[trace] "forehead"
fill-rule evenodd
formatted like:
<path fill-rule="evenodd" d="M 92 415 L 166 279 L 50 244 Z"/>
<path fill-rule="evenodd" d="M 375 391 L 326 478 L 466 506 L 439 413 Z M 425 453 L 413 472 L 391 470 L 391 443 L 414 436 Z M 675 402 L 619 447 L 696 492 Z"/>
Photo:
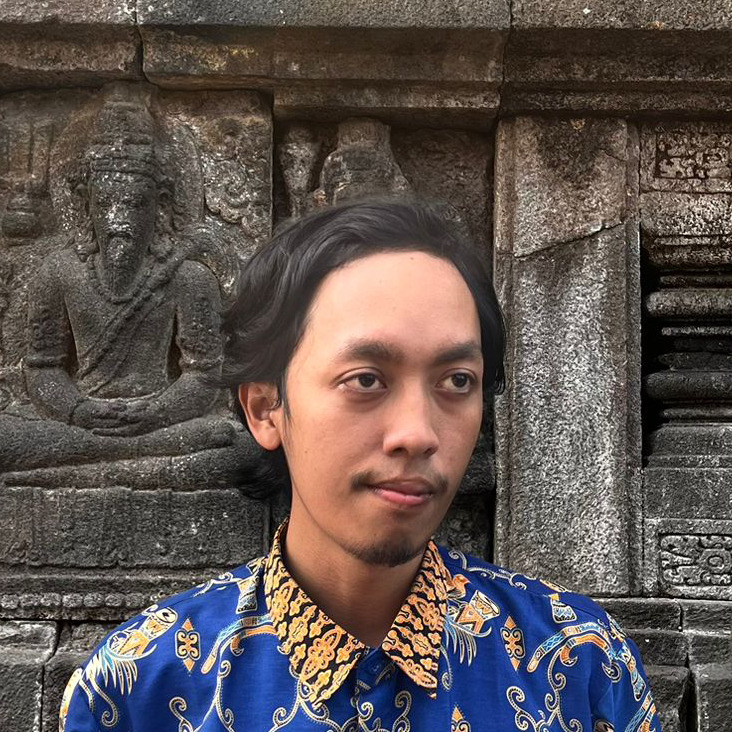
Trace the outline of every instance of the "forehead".
<path fill-rule="evenodd" d="M 154 181 L 147 176 L 139 173 L 132 173 L 120 171 L 104 171 L 92 173 L 90 180 L 91 185 L 98 190 L 102 190 L 112 188 L 125 190 L 156 187 Z"/>
<path fill-rule="evenodd" d="M 312 303 L 303 340 L 322 350 L 332 352 L 340 350 L 350 341 L 365 339 L 378 339 L 401 347 L 408 353 L 428 356 L 430 352 L 458 342 L 472 340 L 480 343 L 480 329 L 476 306 L 471 292 L 457 269 L 447 260 L 419 251 L 401 251 L 375 254 L 356 260 L 329 274 L 322 283 Z"/>

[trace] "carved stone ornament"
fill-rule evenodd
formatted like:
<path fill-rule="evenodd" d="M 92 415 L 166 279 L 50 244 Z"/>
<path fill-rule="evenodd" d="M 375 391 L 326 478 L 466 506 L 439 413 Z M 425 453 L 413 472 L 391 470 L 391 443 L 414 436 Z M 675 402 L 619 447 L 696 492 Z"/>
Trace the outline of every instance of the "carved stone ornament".
<path fill-rule="evenodd" d="M 0 321 L 5 387 L 0 380 L 0 440 L 3 444 L 0 466 L 7 484 L 56 485 L 73 472 L 75 485 L 96 481 L 100 462 L 116 484 L 176 487 L 169 465 L 184 456 L 189 474 L 224 479 L 249 453 L 251 444 L 216 384 L 222 361 L 221 313 L 236 289 L 238 262 L 269 231 L 269 122 L 254 96 L 241 95 L 233 108 L 212 94 L 204 105 L 182 94 L 157 95 L 143 86 L 118 83 L 46 124 L 5 126 L 5 138 L 24 152 L 24 177 L 11 169 L 5 177 L 9 191 L 0 223 L 6 244 L 0 251 Z M 39 257 L 12 256 L 50 231 Z M 19 267 L 23 274 L 20 288 L 11 281 Z M 6 118 L 14 122 L 23 116 L 9 110 Z"/>

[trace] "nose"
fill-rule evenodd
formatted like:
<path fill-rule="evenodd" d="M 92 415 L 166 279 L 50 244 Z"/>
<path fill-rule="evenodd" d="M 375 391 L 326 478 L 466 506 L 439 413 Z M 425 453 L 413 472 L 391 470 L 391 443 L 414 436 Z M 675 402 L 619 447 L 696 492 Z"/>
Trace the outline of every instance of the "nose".
<path fill-rule="evenodd" d="M 440 445 L 434 422 L 434 405 L 430 396 L 420 384 L 402 389 L 400 394 L 395 396 L 388 414 L 383 443 L 384 452 L 391 455 L 403 454 L 412 457 L 427 457 L 435 453 Z"/>

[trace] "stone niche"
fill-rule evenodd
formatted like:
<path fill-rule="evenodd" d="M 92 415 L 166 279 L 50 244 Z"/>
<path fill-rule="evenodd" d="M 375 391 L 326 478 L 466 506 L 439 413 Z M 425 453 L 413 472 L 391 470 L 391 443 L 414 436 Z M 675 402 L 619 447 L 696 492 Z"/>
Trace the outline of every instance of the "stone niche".
<path fill-rule="evenodd" d="M 727 729 L 732 693 L 732 494 L 732 214 L 732 125 L 729 121 L 665 122 L 647 123 L 641 128 L 640 214 L 644 269 L 644 375 L 645 463 L 643 489 L 644 570 L 642 591 L 649 596 L 676 598 L 680 621 L 666 626 L 683 632 L 659 630 L 655 635 L 665 638 L 666 658 L 671 654 L 691 670 L 699 730 Z M 667 691 L 681 688 L 667 677 L 657 685 Z M 678 643 L 678 653 L 669 651 Z"/>
<path fill-rule="evenodd" d="M 390 125 L 372 117 L 352 117 L 337 123 L 291 120 L 280 126 L 275 144 L 274 211 L 275 220 L 301 215 L 320 207 L 343 202 L 360 196 L 397 194 L 412 195 L 438 202 L 446 216 L 475 242 L 480 254 L 490 263 L 492 250 L 489 234 L 492 212 L 490 189 L 492 180 L 493 146 L 490 135 L 476 131 L 453 129 L 418 129 Z M 480 556 L 490 556 L 492 549 L 491 517 L 495 486 L 492 411 L 488 408 L 482 434 L 457 497 L 438 532 L 438 539 Z M 276 506 L 276 518 L 283 516 L 284 507 Z"/>
<path fill-rule="evenodd" d="M 641 189 L 641 223 L 648 278 L 644 303 L 647 327 L 645 388 L 647 421 L 652 429 L 646 443 L 647 465 L 644 484 L 646 550 L 645 591 L 653 595 L 732 600 L 732 351 L 732 124 L 726 122 L 650 123 L 642 130 Z"/>
<path fill-rule="evenodd" d="M 271 117 L 260 96 L 246 92 L 167 92 L 137 83 L 116 82 L 95 91 L 73 90 L 8 94 L 0 100 L 0 492 L 4 508 L 0 518 L 0 606 L 6 615 L 46 617 L 117 617 L 144 604 L 150 598 L 219 568 L 234 566 L 261 549 L 265 509 L 247 503 L 233 487 L 238 473 L 252 454 L 251 439 L 232 414 L 229 396 L 218 385 L 222 356 L 221 315 L 236 291 L 240 261 L 269 234 L 271 222 Z"/>

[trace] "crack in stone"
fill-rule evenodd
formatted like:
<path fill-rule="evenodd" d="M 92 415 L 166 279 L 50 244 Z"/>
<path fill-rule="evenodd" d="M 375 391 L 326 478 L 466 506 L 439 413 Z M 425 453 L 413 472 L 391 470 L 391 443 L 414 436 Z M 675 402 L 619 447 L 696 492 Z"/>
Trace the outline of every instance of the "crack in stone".
<path fill-rule="evenodd" d="M 616 229 L 625 229 L 625 222 L 614 224 L 610 224 L 606 221 L 602 221 L 599 227 L 582 236 L 570 239 L 558 241 L 541 248 L 525 254 L 514 254 L 512 259 L 519 260 L 525 260 L 538 255 L 542 255 L 548 252 L 551 252 L 561 247 L 569 247 L 581 243 L 594 236 L 605 231 L 612 231 Z"/>

